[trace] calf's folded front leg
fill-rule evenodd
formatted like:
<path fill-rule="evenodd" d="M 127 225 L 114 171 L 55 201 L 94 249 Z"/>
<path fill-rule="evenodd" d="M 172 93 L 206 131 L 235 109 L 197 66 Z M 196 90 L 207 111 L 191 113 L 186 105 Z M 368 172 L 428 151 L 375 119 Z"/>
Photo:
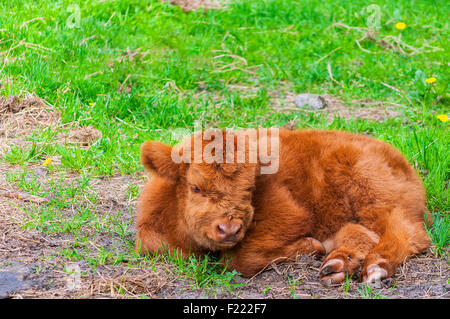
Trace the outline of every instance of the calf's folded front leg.
<path fill-rule="evenodd" d="M 137 237 L 136 238 L 135 249 L 137 253 L 147 254 L 152 253 L 156 253 L 157 251 L 161 251 L 165 249 L 168 249 L 168 245 L 166 239 L 162 235 L 154 231 L 149 225 L 143 224 L 138 229 Z"/>
<path fill-rule="evenodd" d="M 325 254 L 325 250 L 321 242 L 311 237 L 303 237 L 287 245 L 281 246 L 277 246 L 275 245 L 269 248 L 260 247 L 249 244 L 244 244 L 232 252 L 229 257 L 232 257 L 227 261 L 228 268 L 238 271 L 245 277 L 251 277 L 268 268 L 273 263 L 278 263 L 285 262 L 289 260 L 294 260 L 298 255 L 307 254 L 321 255 Z"/>

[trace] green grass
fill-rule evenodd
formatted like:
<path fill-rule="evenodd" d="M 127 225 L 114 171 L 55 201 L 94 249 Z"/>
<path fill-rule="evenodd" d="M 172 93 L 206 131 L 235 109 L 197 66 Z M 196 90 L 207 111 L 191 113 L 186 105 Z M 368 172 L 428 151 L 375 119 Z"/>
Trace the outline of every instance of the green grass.
<path fill-rule="evenodd" d="M 295 1 L 277 0 L 233 1 L 226 10 L 214 10 L 185 13 L 177 7 L 161 1 L 120 0 L 100 2 L 80 1 L 52 0 L 13 0 L 0 3 L 0 96 L 30 92 L 54 105 L 60 111 L 63 123 L 77 121 L 86 126 L 91 125 L 101 131 L 102 138 L 88 147 L 70 144 L 57 145 L 56 133 L 68 133 L 62 126 L 58 131 L 37 129 L 22 145 L 12 145 L 0 160 L 23 167 L 23 174 L 8 176 L 9 180 L 33 195 L 53 198 L 49 205 L 25 209 L 27 214 L 26 227 L 50 233 L 72 233 L 75 243 L 60 252 L 68 259 L 84 259 L 94 266 L 131 258 L 133 251 L 132 239 L 128 237 L 131 220 L 124 224 L 95 211 L 96 195 L 89 187 L 89 180 L 94 177 L 136 173 L 143 169 L 139 162 L 139 145 L 148 138 L 175 144 L 171 131 L 178 128 L 192 129 L 195 121 L 201 120 L 204 126 L 237 128 L 281 126 L 295 119 L 299 127 L 336 129 L 369 134 L 392 144 L 400 149 L 421 174 L 426 189 L 429 209 L 433 212 L 435 224 L 429 230 L 438 255 L 448 252 L 450 156 L 448 149 L 450 143 L 449 124 L 436 119 L 436 114 L 449 114 L 448 73 L 448 18 L 450 11 L 444 0 L 424 1 L 377 1 L 375 11 L 368 10 L 366 1 L 322 0 Z M 370 99 L 396 104 L 401 116 L 382 122 L 337 118 L 329 122 L 326 117 L 296 112 L 280 112 L 271 107 L 273 90 L 331 94 L 344 101 Z M 401 36 L 401 41 L 421 50 L 410 57 L 367 40 L 361 42 L 362 50 L 355 42 L 364 35 L 358 30 L 332 25 L 337 22 L 353 27 L 364 27 L 379 15 L 378 37 Z M 198 287 L 220 285 L 218 277 L 226 281 L 235 276 L 216 268 L 211 260 L 189 260 L 179 265 L 180 272 L 188 272 Z M 128 251 L 125 256 L 111 248 L 95 248 L 90 245 L 88 232 L 94 230 L 119 235 Z M 28 174 L 31 166 L 42 163 L 48 157 L 61 159 L 61 164 L 47 167 L 52 176 L 62 176 L 49 182 L 46 190 L 40 180 Z M 73 172 L 81 174 L 78 185 L 66 186 L 64 175 Z M 126 194 L 135 199 L 140 189 L 131 185 Z M 69 206 L 75 207 L 75 214 L 66 216 L 60 212 Z M 402 31 L 395 29 L 395 22 L 404 21 L 408 27 Z M 230 89 L 230 85 L 240 85 L 254 91 Z M 438 79 L 432 86 L 424 79 L 434 76 Z M 335 80 L 330 79 L 328 64 Z M 79 7 L 80 20 L 75 19 Z M 233 63 L 234 69 L 223 66 Z"/>
<path fill-rule="evenodd" d="M 174 274 L 183 278 L 193 279 L 192 289 L 205 289 L 206 293 L 215 295 L 219 291 L 231 293 L 236 289 L 246 285 L 236 282 L 234 280 L 238 273 L 235 271 L 227 271 L 225 266 L 217 258 L 207 255 L 203 257 L 197 258 L 193 256 L 183 257 L 181 251 L 176 250 L 172 253 L 165 251 L 155 255 L 154 258 L 168 262 L 175 265 Z"/>
<path fill-rule="evenodd" d="M 426 228 L 428 233 L 432 240 L 435 246 L 434 247 L 435 254 L 439 256 L 445 256 L 448 252 L 448 246 L 450 242 L 450 218 L 448 213 L 440 215 L 438 211 L 432 213 L 434 224 Z"/>
<path fill-rule="evenodd" d="M 361 289 L 358 288 L 357 290 L 360 295 L 362 299 L 386 299 L 386 297 L 382 295 L 380 291 L 376 291 L 376 289 L 368 285 L 363 285 Z"/>
<path fill-rule="evenodd" d="M 299 285 L 300 285 L 303 280 L 302 279 L 298 279 L 292 278 L 288 275 L 286 275 L 286 278 L 289 284 L 290 290 L 290 292 L 292 299 L 296 299 L 300 298 L 295 294 L 295 288 Z"/>
<path fill-rule="evenodd" d="M 353 274 L 349 275 L 348 271 L 347 273 L 346 271 L 345 284 L 345 288 L 344 286 L 345 294 L 346 295 L 347 295 L 349 291 L 350 286 L 352 277 L 353 277 Z"/>

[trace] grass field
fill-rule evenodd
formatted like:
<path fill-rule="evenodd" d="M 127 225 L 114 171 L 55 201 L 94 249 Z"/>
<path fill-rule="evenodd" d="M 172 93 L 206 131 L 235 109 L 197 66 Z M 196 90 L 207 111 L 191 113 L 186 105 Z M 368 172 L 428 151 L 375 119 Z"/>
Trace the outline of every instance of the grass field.
<path fill-rule="evenodd" d="M 209 259 L 182 259 L 178 256 L 139 257 L 134 252 L 134 210 L 137 197 L 146 178 L 139 160 L 139 146 L 144 140 L 153 139 L 172 144 L 178 141 L 171 132 L 178 128 L 192 129 L 198 121 L 205 127 L 287 127 L 339 129 L 374 136 L 397 147 L 418 170 L 426 187 L 428 206 L 436 223 L 428 230 L 434 242 L 429 253 L 444 270 L 443 282 L 448 284 L 450 146 L 449 121 L 449 8 L 445 0 L 397 1 L 377 1 L 370 5 L 366 1 L 322 0 L 250 0 L 221 2 L 221 8 L 186 12 L 168 2 L 131 0 L 91 1 L 11 0 L 0 3 L 0 96 L 4 97 L 0 104 L 0 185 L 4 192 L 20 194 L 14 198 L 0 195 L 0 228 L 5 236 L 0 243 L 0 256 L 5 261 L 18 260 L 33 267 L 33 274 L 41 285 L 30 287 L 23 296 L 82 297 L 109 295 L 116 297 L 193 296 L 228 295 L 246 291 L 251 284 L 240 279 L 238 274 L 226 271 Z M 306 92 L 323 94 L 343 112 L 313 113 L 296 108 L 292 101 L 296 94 Z M 353 280 L 351 289 L 346 285 L 327 292 L 332 296 L 370 298 L 395 295 L 395 283 L 381 292 L 375 292 Z M 294 297 L 303 291 L 300 274 L 287 272 L 282 286 L 271 297 Z M 68 264 L 81 266 L 82 289 L 70 292 L 64 287 Z M 252 293 L 269 296 L 270 287 L 251 286 Z M 448 290 L 439 290 L 435 295 L 446 295 Z M 316 294 L 326 298 L 328 293 L 321 291 Z"/>

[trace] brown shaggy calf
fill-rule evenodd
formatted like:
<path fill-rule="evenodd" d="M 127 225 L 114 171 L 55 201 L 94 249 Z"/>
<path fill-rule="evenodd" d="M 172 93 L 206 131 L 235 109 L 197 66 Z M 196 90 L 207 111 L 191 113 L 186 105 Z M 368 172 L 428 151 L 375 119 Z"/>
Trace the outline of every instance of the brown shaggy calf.
<path fill-rule="evenodd" d="M 425 206 L 426 199 L 422 183 L 415 171 L 398 150 L 384 142 L 371 138 L 338 131 L 302 130 L 292 131 L 271 129 L 263 140 L 262 129 L 233 132 L 217 131 L 194 135 L 175 148 L 156 142 L 148 141 L 141 146 L 141 162 L 153 174 L 140 197 L 137 220 L 137 250 L 146 253 L 166 249 L 181 249 L 183 255 L 214 252 L 221 256 L 230 256 L 228 266 L 247 276 L 253 276 L 272 263 L 295 258 L 297 254 L 326 254 L 318 276 L 324 282 L 330 284 L 344 282 L 346 273 L 353 274 L 362 266 L 360 280 L 369 283 L 392 276 L 398 267 L 406 258 L 427 248 L 430 239 L 424 228 L 424 214 L 430 222 L 431 218 Z M 262 155 L 264 149 L 270 149 L 271 164 Z M 263 173 L 263 169 L 275 163 L 273 172 Z M 256 159 L 251 160 L 251 153 L 258 150 Z M 212 141 L 224 143 L 212 147 Z M 245 154 L 244 162 L 238 155 Z"/>

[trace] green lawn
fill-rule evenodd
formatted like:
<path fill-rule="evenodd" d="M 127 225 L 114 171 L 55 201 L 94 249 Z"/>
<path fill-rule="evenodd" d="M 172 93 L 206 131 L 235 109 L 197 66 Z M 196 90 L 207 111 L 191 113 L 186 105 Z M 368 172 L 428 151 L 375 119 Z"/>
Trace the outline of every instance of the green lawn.
<path fill-rule="evenodd" d="M 78 121 L 81 126 L 92 126 L 102 132 L 102 138 L 88 147 L 73 145 L 56 145 L 56 131 L 37 130 L 20 146 L 11 145 L 0 160 L 20 167 L 23 173 L 9 173 L 8 180 L 27 192 L 45 197 L 49 191 L 39 186 L 41 180 L 29 176 L 33 166 L 42 164 L 47 158 L 61 157 L 61 164 L 52 168 L 52 177 L 49 188 L 60 195 L 45 207 L 25 208 L 29 217 L 26 227 L 54 233 L 72 232 L 80 247 L 89 238 L 81 235 L 83 227 L 90 225 L 99 231 L 112 231 L 126 239 L 129 251 L 119 253 L 106 251 L 93 262 L 87 254 L 77 253 L 74 247 L 64 253 L 68 260 L 84 259 L 95 265 L 101 263 L 113 264 L 124 259 L 141 260 L 132 254 L 132 242 L 127 236 L 132 226 L 132 221 L 122 226 L 93 213 L 97 197 L 90 191 L 89 182 L 94 177 L 136 173 L 143 170 L 139 162 L 139 145 L 148 138 L 174 144 L 171 131 L 176 128 L 192 129 L 195 121 L 201 121 L 205 127 L 261 127 L 282 126 L 294 119 L 300 128 L 318 128 L 337 129 L 369 134 L 393 144 L 417 167 L 425 183 L 429 207 L 437 221 L 430 231 L 438 254 L 445 254 L 449 240 L 449 207 L 450 143 L 449 122 L 442 121 L 436 116 L 450 113 L 448 88 L 449 40 L 448 18 L 450 11 L 447 0 L 379 1 L 367 8 L 367 1 L 323 0 L 254 0 L 232 1 L 222 10 L 186 12 L 165 2 L 133 0 L 95 1 L 10 0 L 0 2 L 0 96 L 32 94 L 46 100 L 60 111 L 63 123 Z M 279 111 L 272 106 L 274 91 L 293 94 L 307 92 L 332 95 L 343 101 L 378 101 L 395 106 L 400 116 L 381 122 L 358 119 L 335 118 L 332 122 L 324 116 L 307 114 L 300 111 Z M 78 206 L 77 219 L 66 220 L 57 214 L 58 210 L 87 196 L 90 204 Z M 82 181 L 72 188 L 63 185 L 64 176 L 76 172 Z M 403 31 L 395 27 L 398 21 L 407 24 Z M 139 192 L 133 187 L 129 195 L 135 199 Z M 425 80 L 433 77 L 437 80 L 431 84 Z M 360 40 L 369 32 L 371 39 Z"/>

